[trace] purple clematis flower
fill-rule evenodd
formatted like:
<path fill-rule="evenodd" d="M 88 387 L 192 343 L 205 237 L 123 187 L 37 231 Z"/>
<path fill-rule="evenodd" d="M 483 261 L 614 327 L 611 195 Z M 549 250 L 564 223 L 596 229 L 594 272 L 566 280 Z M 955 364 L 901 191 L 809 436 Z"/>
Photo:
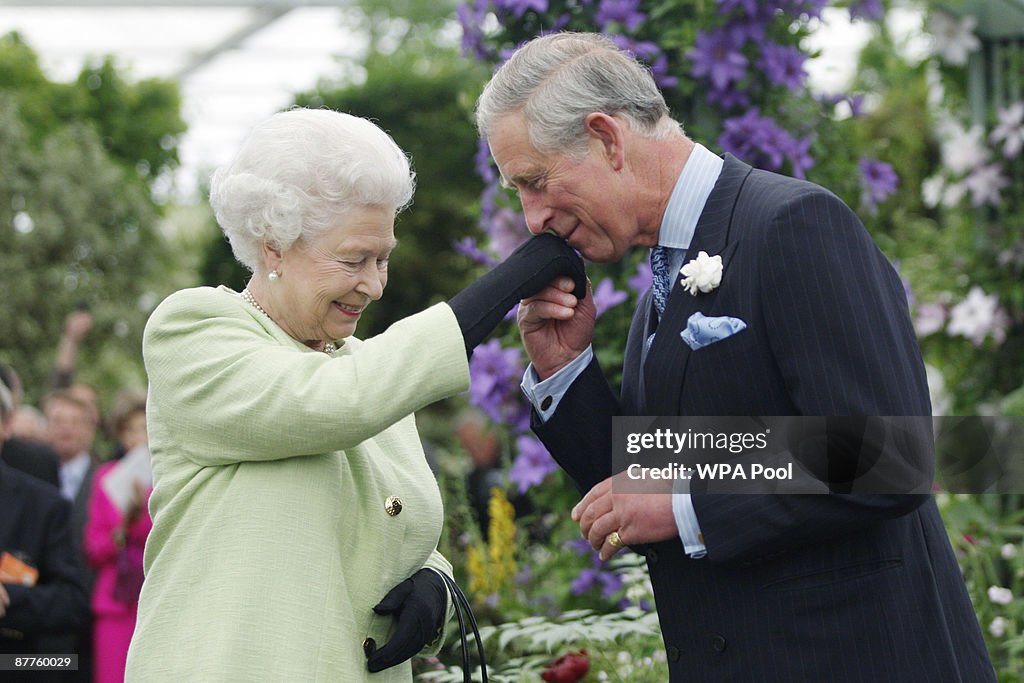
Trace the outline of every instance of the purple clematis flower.
<path fill-rule="evenodd" d="M 787 159 L 791 162 L 794 176 L 803 177 L 805 170 L 813 165 L 813 161 L 808 154 L 811 138 L 797 140 L 787 131 L 783 129 L 771 118 L 761 116 L 757 108 L 753 108 L 743 115 L 725 120 L 723 133 L 718 140 L 719 146 L 724 150 L 759 167 L 775 171 L 780 170 Z"/>
<path fill-rule="evenodd" d="M 469 258 L 474 262 L 478 264 L 493 267 L 497 262 L 478 246 L 477 242 L 473 237 L 467 236 L 460 240 L 452 242 L 452 247 L 458 253 Z"/>
<path fill-rule="evenodd" d="M 524 435 L 517 438 L 516 443 L 518 454 L 513 462 L 509 474 L 509 480 L 518 485 L 518 492 L 523 493 L 530 488 L 543 482 L 546 477 L 557 469 L 557 465 L 543 444 L 533 436 Z"/>
<path fill-rule="evenodd" d="M 456 13 L 463 31 L 462 42 L 462 56 L 472 56 L 479 60 L 487 60 L 491 54 L 490 49 L 485 45 L 483 28 L 482 27 L 488 12 L 488 3 L 484 0 L 477 0 L 472 5 L 467 2 L 457 6 Z"/>
<path fill-rule="evenodd" d="M 524 215 L 520 212 L 507 207 L 503 207 L 496 210 L 491 217 L 488 227 L 488 232 L 490 236 L 490 247 L 500 260 L 504 260 L 519 246 L 531 236 Z"/>
<path fill-rule="evenodd" d="M 758 61 L 758 65 L 772 83 L 785 86 L 791 91 L 795 92 L 800 90 L 803 86 L 806 76 L 803 65 L 807 56 L 796 47 L 779 45 L 767 40 L 761 47 L 761 57 Z"/>
<path fill-rule="evenodd" d="M 653 278 L 651 266 L 648 259 L 642 259 L 638 264 L 637 269 L 635 274 L 627 280 L 627 286 L 638 294 L 641 298 L 652 285 Z"/>
<path fill-rule="evenodd" d="M 507 424 L 512 423 L 518 425 L 521 421 L 520 414 L 523 410 L 523 403 L 520 397 L 519 385 L 523 371 L 521 351 L 517 348 L 503 348 L 498 338 L 476 347 L 470 360 L 471 383 L 469 393 L 470 402 L 483 410 L 494 422 Z"/>
<path fill-rule="evenodd" d="M 725 15 L 737 9 L 748 15 L 753 15 L 757 13 L 759 9 L 760 0 L 717 0 L 719 15 Z"/>
<path fill-rule="evenodd" d="M 639 10 L 639 0 L 602 0 L 595 17 L 599 27 L 603 30 L 613 22 L 623 26 L 628 31 L 632 33 L 646 20 L 647 15 Z"/>
<path fill-rule="evenodd" d="M 870 213 L 874 214 L 877 210 L 877 205 L 895 192 L 898 186 L 899 179 L 892 166 L 888 163 L 873 159 L 861 159 L 858 165 L 860 170 L 863 188 L 862 200 Z"/>
<path fill-rule="evenodd" d="M 861 19 L 871 21 L 880 21 L 884 16 L 884 9 L 881 0 L 852 0 L 848 8 L 851 19 L 854 20 Z"/>
<path fill-rule="evenodd" d="M 609 278 L 603 278 L 593 292 L 593 297 L 596 310 L 596 317 L 600 317 L 605 312 L 625 301 L 629 297 L 626 292 L 615 289 L 613 281 Z"/>
<path fill-rule="evenodd" d="M 492 183 L 497 181 L 497 173 L 491 158 L 489 146 L 483 138 L 478 140 L 478 148 L 474 156 L 474 163 L 477 174 L 487 183 Z"/>
<path fill-rule="evenodd" d="M 494 0 L 494 5 L 497 10 L 509 12 L 516 18 L 522 17 L 527 11 L 532 10 L 539 14 L 546 12 L 548 8 L 548 0 Z"/>
<path fill-rule="evenodd" d="M 746 91 L 732 88 L 721 90 L 712 87 L 707 93 L 707 97 L 709 101 L 716 104 L 723 110 L 728 110 L 736 108 L 749 106 L 751 102 L 750 96 Z"/>
<path fill-rule="evenodd" d="M 686 54 L 692 62 L 691 74 L 695 77 L 708 79 L 715 90 L 726 90 L 731 83 L 742 80 L 746 75 L 748 60 L 740 51 L 740 46 L 731 33 L 720 29 L 716 29 L 710 32 L 698 32 L 694 48 Z"/>
<path fill-rule="evenodd" d="M 595 568 L 592 567 L 583 569 L 577 577 L 570 583 L 570 590 L 573 595 L 580 595 L 587 592 L 597 585 L 599 581 L 599 576 L 601 572 Z"/>

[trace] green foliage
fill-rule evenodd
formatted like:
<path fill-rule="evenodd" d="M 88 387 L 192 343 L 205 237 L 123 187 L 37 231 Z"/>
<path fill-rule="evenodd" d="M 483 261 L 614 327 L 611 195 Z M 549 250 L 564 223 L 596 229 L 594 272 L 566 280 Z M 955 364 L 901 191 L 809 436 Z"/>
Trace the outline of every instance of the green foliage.
<path fill-rule="evenodd" d="M 186 127 L 180 113 L 180 96 L 177 86 L 169 80 L 149 79 L 130 84 L 109 56 L 96 64 L 85 66 L 74 83 L 54 83 L 49 81 L 40 68 L 37 55 L 15 32 L 0 38 L 0 90 L 15 93 L 32 142 L 37 144 L 64 125 L 74 122 L 85 123 L 94 127 L 105 150 L 113 158 L 144 178 L 151 179 L 177 166 L 177 142 Z"/>
<path fill-rule="evenodd" d="M 147 313 L 167 290 L 160 285 L 161 273 L 175 263 L 159 230 L 160 211 L 150 192 L 154 174 L 174 167 L 177 135 L 185 129 L 178 112 L 179 97 L 175 85 L 155 80 L 131 85 L 120 76 L 109 61 L 96 68 L 86 68 L 76 83 L 52 83 L 43 75 L 34 52 L 16 34 L 0 38 L 0 239 L 5 245 L 0 261 L 4 275 L 0 311 L 0 359 L 15 366 L 24 379 L 27 401 L 37 401 L 49 383 L 54 352 L 66 315 L 78 305 L 89 306 L 95 323 L 81 350 L 78 378 L 96 385 L 107 397 L 123 385 L 142 385 L 141 334 Z"/>
<path fill-rule="evenodd" d="M 938 500 L 954 549 L 957 554 L 994 665 L 1002 683 L 1018 683 L 1024 680 L 1024 598 L 1024 514 L 1021 495 L 1009 496 L 984 495 L 978 496 L 939 494 Z"/>

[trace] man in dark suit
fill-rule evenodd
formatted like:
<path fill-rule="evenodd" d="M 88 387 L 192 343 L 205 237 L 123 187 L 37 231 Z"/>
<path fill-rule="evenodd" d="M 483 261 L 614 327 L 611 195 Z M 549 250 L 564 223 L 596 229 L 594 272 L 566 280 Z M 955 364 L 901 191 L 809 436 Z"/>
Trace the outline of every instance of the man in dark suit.
<path fill-rule="evenodd" d="M 84 579 L 87 591 L 91 594 L 94 576 L 86 562 L 82 546 L 96 464 L 90 453 L 98 424 L 98 414 L 91 392 L 80 393 L 73 388 L 56 390 L 48 394 L 43 401 L 43 409 L 47 418 L 50 441 L 59 458 L 60 493 L 70 504 L 70 533 L 81 564 L 85 569 Z M 52 648 L 79 653 L 79 670 L 63 680 L 90 681 L 92 673 L 92 624 L 90 620 L 73 634 L 55 637 L 47 644 Z"/>
<path fill-rule="evenodd" d="M 25 472 L 56 487 L 60 486 L 58 470 L 58 460 L 56 452 L 46 444 L 9 435 L 7 439 L 0 444 L 0 460 L 14 468 Z M 20 406 L 23 391 L 20 379 L 12 366 L 0 363 L 0 382 L 10 391 L 14 412 Z"/>
<path fill-rule="evenodd" d="M 0 462 L 0 572 L 4 577 L 0 587 L 0 652 L 11 654 L 71 654 L 71 652 L 42 652 L 38 641 L 42 635 L 78 628 L 89 620 L 88 595 L 85 588 L 81 564 L 69 530 L 70 505 L 62 499 L 57 489 Z M 10 395 L 6 388 L 0 385 L 0 444 L 5 439 L 12 411 Z"/>
<path fill-rule="evenodd" d="M 995 681 L 984 643 L 937 508 L 929 495 L 711 495 L 682 487 L 660 494 L 626 494 L 612 490 L 611 419 L 619 415 L 928 416 L 930 407 L 924 370 L 899 279 L 851 210 L 821 186 L 753 169 L 729 155 L 721 159 L 683 135 L 648 72 L 605 37 L 587 34 L 554 34 L 528 42 L 496 72 L 477 104 L 477 123 L 506 182 L 517 189 L 531 232 L 554 232 L 592 261 L 617 262 L 633 247 L 652 248 L 652 268 L 666 274 L 639 303 L 626 345 L 621 398 L 614 397 L 590 348 L 595 317 L 592 295 L 577 304 L 562 280 L 520 306 L 519 329 L 532 362 L 523 386 L 534 405 L 534 429 L 585 496 L 571 514 L 605 559 L 625 544 L 647 555 L 672 682 L 799 682 Z"/>

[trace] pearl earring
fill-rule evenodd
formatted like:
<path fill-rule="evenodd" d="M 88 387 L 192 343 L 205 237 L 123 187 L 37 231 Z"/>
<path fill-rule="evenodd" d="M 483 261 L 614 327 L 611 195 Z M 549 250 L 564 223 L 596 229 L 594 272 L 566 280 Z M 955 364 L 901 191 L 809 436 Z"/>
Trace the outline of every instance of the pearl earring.
<path fill-rule="evenodd" d="M 279 279 L 279 275 L 277 271 L 276 270 L 272 270 L 268 275 L 268 279 L 272 282 L 277 280 Z"/>

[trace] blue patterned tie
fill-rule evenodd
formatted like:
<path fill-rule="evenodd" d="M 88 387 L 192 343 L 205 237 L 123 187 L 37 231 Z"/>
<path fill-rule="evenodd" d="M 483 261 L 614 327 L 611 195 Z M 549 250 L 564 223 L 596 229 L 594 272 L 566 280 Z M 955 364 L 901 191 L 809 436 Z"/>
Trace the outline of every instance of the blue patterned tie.
<path fill-rule="evenodd" d="M 652 286 L 654 303 L 659 317 L 663 316 L 668 296 L 671 286 L 671 281 L 669 275 L 670 248 L 659 245 L 652 248 L 650 257 L 653 279 Z"/>

